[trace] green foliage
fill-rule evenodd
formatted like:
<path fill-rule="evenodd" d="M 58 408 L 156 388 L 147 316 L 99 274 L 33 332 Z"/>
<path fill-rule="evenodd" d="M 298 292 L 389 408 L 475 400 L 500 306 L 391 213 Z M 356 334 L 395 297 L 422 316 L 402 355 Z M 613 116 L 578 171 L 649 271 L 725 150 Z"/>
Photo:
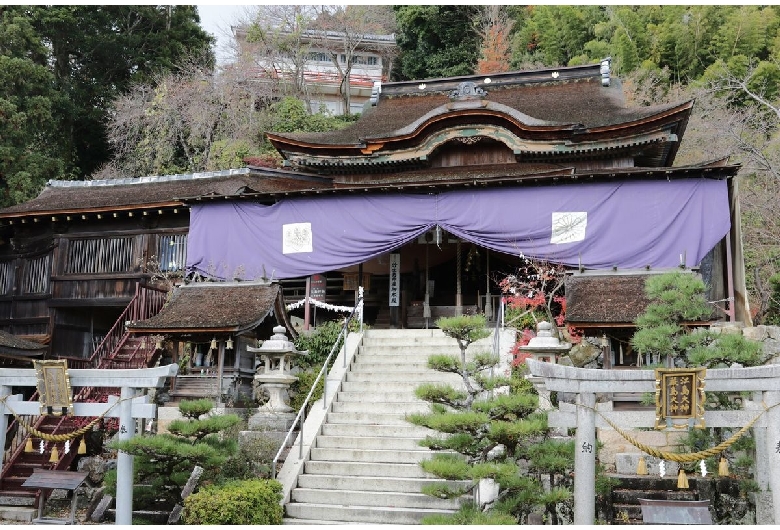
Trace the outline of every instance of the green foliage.
<path fill-rule="evenodd" d="M 283 509 L 280 503 L 282 496 L 282 485 L 274 480 L 258 480 L 254 479 L 230 482 L 222 485 L 207 486 L 185 499 L 182 520 L 189 525 L 281 525 L 283 518 Z"/>
<path fill-rule="evenodd" d="M 13 135 L 18 138 L 29 133 L 30 151 L 16 160 L 10 188 L 13 192 L 8 199 L 18 202 L 38 193 L 46 178 L 72 178 L 91 174 L 112 158 L 112 148 L 108 141 L 107 128 L 113 100 L 128 91 L 133 84 L 149 82 L 155 73 L 172 70 L 186 59 L 194 58 L 205 65 L 213 65 L 214 58 L 210 48 L 213 39 L 200 26 L 196 6 L 80 5 L 35 5 L 31 6 L 2 6 L 0 28 L 6 28 L 15 34 L 0 35 L 0 41 L 18 46 L 13 56 L 26 59 L 20 63 L 0 65 L 0 70 L 17 75 L 21 66 L 27 69 L 22 82 L 10 89 L 15 97 L 14 112 L 27 114 L 25 126 Z M 0 145 L 12 139 L 0 132 Z M 0 102 L 6 89 L 0 80 Z M 26 83 L 37 86 L 34 91 L 27 91 Z"/>
<path fill-rule="evenodd" d="M 470 504 L 461 507 L 459 511 L 452 515 L 440 514 L 425 516 L 421 522 L 426 525 L 518 525 L 517 519 L 509 513 L 500 513 L 495 511 L 483 512 Z"/>
<path fill-rule="evenodd" d="M 465 349 L 464 346 L 489 336 L 490 332 L 486 327 L 486 321 L 484 315 L 463 315 L 451 317 L 442 317 L 436 320 L 436 326 L 440 328 L 446 335 L 456 339 L 461 349 Z"/>
<path fill-rule="evenodd" d="M 139 504 L 150 508 L 171 509 L 181 498 L 181 490 L 195 467 L 200 465 L 204 470 L 204 477 L 214 479 L 219 478 L 223 464 L 238 451 L 235 437 L 224 436 L 226 432 L 235 427 L 241 420 L 237 415 L 211 416 L 201 419 L 205 405 L 213 406 L 209 400 L 198 400 L 180 403 L 180 412 L 188 414 L 191 419 L 177 420 L 171 423 L 170 432 L 150 436 L 140 435 L 128 439 L 110 442 L 109 447 L 135 456 L 134 496 Z M 115 488 L 115 477 L 111 477 L 107 483 Z"/>
<path fill-rule="evenodd" d="M 705 285 L 697 275 L 679 272 L 671 272 L 647 278 L 645 291 L 650 302 L 644 313 L 636 318 L 637 330 L 630 341 L 640 354 L 651 354 L 657 364 L 664 356 L 668 359 L 678 359 L 690 366 L 701 366 L 708 367 L 726 365 L 737 362 L 749 367 L 759 364 L 764 360 L 761 344 L 750 341 L 740 334 L 727 334 L 717 335 L 704 328 L 694 329 L 689 326 L 689 322 L 709 320 L 712 310 L 704 297 Z"/>
<path fill-rule="evenodd" d="M 440 478 L 451 480 L 468 480 L 474 485 L 481 479 L 495 479 L 500 488 L 499 499 L 489 511 L 477 517 L 470 508 L 465 507 L 453 516 L 426 518 L 427 524 L 481 524 L 474 521 L 496 520 L 496 524 L 523 521 L 534 509 L 545 509 L 555 522 L 559 508 L 571 503 L 569 474 L 573 466 L 573 442 L 565 443 L 547 439 L 547 416 L 537 412 L 538 396 L 524 376 L 527 369 L 523 367 L 514 368 L 509 376 L 490 377 L 487 373 L 499 363 L 499 359 L 491 354 L 476 354 L 472 360 L 465 362 L 465 349 L 469 341 L 482 337 L 480 323 L 458 317 L 439 325 L 460 339 L 461 361 L 451 356 L 436 355 L 429 357 L 429 366 L 443 372 L 459 372 L 463 377 L 466 391 L 444 384 L 424 384 L 417 388 L 416 395 L 432 404 L 430 412 L 407 415 L 408 422 L 430 428 L 438 433 L 423 440 L 421 445 L 443 453 L 435 453 L 433 459 L 420 463 L 424 470 Z M 423 490 L 427 495 L 450 498 L 468 490 L 460 486 L 432 486 Z M 551 480 L 552 488 L 547 493 L 542 486 L 542 475 Z M 529 469 L 529 475 L 521 475 L 520 468 Z"/>
<path fill-rule="evenodd" d="M 339 338 L 343 327 L 343 322 L 336 320 L 320 323 L 315 330 L 310 333 L 301 333 L 294 342 L 297 350 L 309 352 L 305 355 L 296 358 L 296 365 L 302 370 L 298 375 L 298 380 L 290 386 L 290 406 L 298 411 L 322 368 L 325 361 L 334 347 L 338 348 L 342 346 L 344 337 Z M 310 404 L 323 396 L 325 376 L 323 376 L 318 383 L 310 401 Z M 351 320 L 348 332 L 355 331 L 359 328 L 359 323 Z M 335 360 L 335 352 L 325 373 L 329 370 Z"/>
<path fill-rule="evenodd" d="M 305 132 L 321 132 L 342 129 L 350 124 L 347 120 L 336 118 L 327 113 L 322 112 L 311 114 L 307 111 L 304 102 L 299 99 L 288 96 L 272 106 L 272 120 L 271 131 L 282 133 Z"/>
<path fill-rule="evenodd" d="M 478 6 L 468 5 L 402 5 L 393 7 L 398 28 L 396 39 L 400 54 L 394 65 L 393 76 L 394 80 L 422 79 L 473 74 L 479 57 L 479 36 L 474 23 L 474 18 L 478 12 Z"/>
<path fill-rule="evenodd" d="M 202 398 L 204 399 L 190 400 L 184 400 L 179 403 L 179 411 L 183 417 L 189 420 L 197 420 L 202 416 L 208 414 L 214 407 L 214 403 L 212 399 Z"/>

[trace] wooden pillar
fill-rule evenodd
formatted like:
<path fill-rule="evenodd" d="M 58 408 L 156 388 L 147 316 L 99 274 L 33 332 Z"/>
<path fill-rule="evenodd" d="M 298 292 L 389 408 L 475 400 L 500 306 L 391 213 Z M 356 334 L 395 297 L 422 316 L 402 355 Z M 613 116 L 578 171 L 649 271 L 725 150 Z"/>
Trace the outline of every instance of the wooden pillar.
<path fill-rule="evenodd" d="M 307 277 L 306 280 L 304 310 L 304 330 L 309 330 L 310 322 L 310 306 L 309 301 L 311 285 L 311 277 Z"/>
<path fill-rule="evenodd" d="M 217 380 L 217 388 L 216 405 L 220 406 L 223 404 L 222 399 L 222 391 L 223 379 L 224 367 L 225 343 L 222 341 L 218 341 L 218 357 Z"/>
<path fill-rule="evenodd" d="M 456 311 L 456 315 L 463 315 L 462 298 L 461 266 L 461 241 L 459 238 L 456 244 Z"/>
<path fill-rule="evenodd" d="M 574 501 L 574 525 L 593 525 L 595 520 L 595 476 L 596 470 L 595 466 L 596 444 L 595 413 L 595 392 L 582 392 L 577 394 L 577 425 L 575 439 Z"/>

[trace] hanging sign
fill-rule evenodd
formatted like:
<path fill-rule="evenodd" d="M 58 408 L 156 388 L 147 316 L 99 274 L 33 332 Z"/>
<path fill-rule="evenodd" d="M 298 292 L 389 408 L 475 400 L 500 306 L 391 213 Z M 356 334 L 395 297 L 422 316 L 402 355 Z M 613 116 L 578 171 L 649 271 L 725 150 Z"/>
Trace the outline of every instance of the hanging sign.
<path fill-rule="evenodd" d="M 310 277 L 310 299 L 318 301 L 325 301 L 326 297 L 326 279 L 325 275 L 319 274 L 315 274 Z"/>
<path fill-rule="evenodd" d="M 389 306 L 394 307 L 399 306 L 400 298 L 400 253 L 391 253 L 389 263 L 390 267 L 389 282 Z"/>
<path fill-rule="evenodd" d="M 706 368 L 677 368 L 675 369 L 656 369 L 656 429 L 663 429 L 672 427 L 681 429 L 691 427 L 704 428 L 704 404 L 705 400 L 704 383 L 706 372 Z"/>
<path fill-rule="evenodd" d="M 33 361 L 37 377 L 37 388 L 39 396 L 41 415 L 69 415 L 73 414 L 72 392 L 66 360 L 48 360 L 44 361 Z"/>

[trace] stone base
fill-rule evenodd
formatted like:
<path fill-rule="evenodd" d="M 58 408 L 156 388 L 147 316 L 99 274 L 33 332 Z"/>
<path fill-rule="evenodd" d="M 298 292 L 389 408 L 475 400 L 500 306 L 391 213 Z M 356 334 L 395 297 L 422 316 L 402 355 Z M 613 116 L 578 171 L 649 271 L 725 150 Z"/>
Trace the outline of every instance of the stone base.
<path fill-rule="evenodd" d="M 284 441 L 287 431 L 240 431 L 238 438 L 239 447 L 251 446 L 252 443 L 257 439 L 271 440 L 277 447 L 280 447 Z M 288 442 L 288 445 L 292 444 L 295 440 L 297 434 L 293 434 Z"/>
<path fill-rule="evenodd" d="M 617 453 L 615 457 L 616 473 L 622 475 L 636 475 L 639 459 L 643 455 L 639 453 Z M 659 477 L 660 467 L 660 458 L 645 455 L 645 459 L 648 475 L 655 477 Z M 665 477 L 676 477 L 679 471 L 679 467 L 678 463 L 670 461 L 666 461 L 665 466 Z M 710 474 L 718 470 L 709 470 Z"/>
<path fill-rule="evenodd" d="M 248 423 L 249 429 L 255 431 L 281 431 L 286 433 L 292 425 L 297 415 L 295 412 L 272 412 L 260 410 L 249 418 Z"/>
<path fill-rule="evenodd" d="M 756 509 L 756 515 L 755 524 L 760 525 L 771 525 L 775 524 L 774 518 L 773 497 L 771 492 L 757 492 L 755 493 L 751 493 Z"/>

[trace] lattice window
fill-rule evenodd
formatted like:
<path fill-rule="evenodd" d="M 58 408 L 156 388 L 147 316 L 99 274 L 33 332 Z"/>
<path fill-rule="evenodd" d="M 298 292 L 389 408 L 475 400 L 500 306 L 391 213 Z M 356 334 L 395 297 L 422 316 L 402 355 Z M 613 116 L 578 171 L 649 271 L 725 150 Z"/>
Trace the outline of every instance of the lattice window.
<path fill-rule="evenodd" d="M 184 270 L 186 264 L 187 234 L 181 234 L 179 235 L 164 235 L 159 237 L 158 256 L 159 266 L 161 271 L 180 271 Z"/>
<path fill-rule="evenodd" d="M 14 260 L 6 261 L 0 262 L 0 295 L 6 295 L 12 293 L 14 278 Z"/>
<path fill-rule="evenodd" d="M 22 268 L 22 279 L 21 290 L 22 294 L 35 294 L 48 293 L 50 281 L 50 255 L 46 255 L 33 259 L 24 260 Z"/>
<path fill-rule="evenodd" d="M 127 272 L 132 270 L 133 238 L 123 237 L 117 238 L 71 240 L 68 249 L 68 255 L 65 270 L 65 274 L 89 274 L 119 272 Z"/>

